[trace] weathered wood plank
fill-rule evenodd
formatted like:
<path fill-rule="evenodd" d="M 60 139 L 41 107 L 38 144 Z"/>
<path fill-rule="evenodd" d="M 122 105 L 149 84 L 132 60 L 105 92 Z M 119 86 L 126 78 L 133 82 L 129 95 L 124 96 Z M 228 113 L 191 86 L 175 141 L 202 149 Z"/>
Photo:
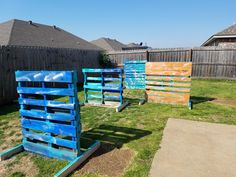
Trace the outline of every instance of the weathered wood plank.
<path fill-rule="evenodd" d="M 153 90 L 167 91 L 174 92 L 186 92 L 188 93 L 192 90 L 189 88 L 183 88 L 173 87 L 169 87 L 155 86 L 148 86 L 150 85 L 146 86 L 147 91 L 148 89 Z"/>
<path fill-rule="evenodd" d="M 122 104 L 116 108 L 116 112 L 119 112 L 125 108 L 129 103 L 127 100 L 126 102 Z"/>
<path fill-rule="evenodd" d="M 154 96 L 165 97 L 180 98 L 188 99 L 190 98 L 190 94 L 188 93 L 172 92 L 156 91 L 151 90 L 147 90 L 146 93 L 147 95 Z"/>
<path fill-rule="evenodd" d="M 168 86 L 183 87 L 191 87 L 191 83 L 186 83 L 172 82 L 163 82 L 149 81 L 144 82 L 147 84 L 145 85 L 155 85 Z"/>
<path fill-rule="evenodd" d="M 184 77 L 183 75 L 183 77 L 167 76 L 157 76 L 159 77 L 155 76 L 146 76 L 146 80 L 149 81 L 171 81 L 182 82 L 186 82 L 184 81 L 189 82 L 191 82 L 191 78 L 189 77 Z"/>
<path fill-rule="evenodd" d="M 187 104 L 189 101 L 190 100 L 186 98 L 184 99 L 180 98 L 164 97 L 153 96 L 147 95 L 147 98 L 148 102 L 158 103 L 171 104 L 178 104 L 187 105 Z"/>
<path fill-rule="evenodd" d="M 183 71 L 178 70 L 174 70 L 164 71 L 163 70 L 161 71 L 154 69 L 148 69 L 150 70 L 146 70 L 146 74 L 149 75 L 157 75 L 164 76 L 162 75 L 171 76 L 189 76 L 191 75 L 191 71 L 187 70 L 181 70 Z"/>
<path fill-rule="evenodd" d="M 7 159 L 11 157 L 16 154 L 20 153 L 20 152 L 24 151 L 24 148 L 22 144 L 21 144 L 19 145 L 18 145 L 12 148 L 6 150 L 0 153 L 0 161 L 6 160 Z"/>

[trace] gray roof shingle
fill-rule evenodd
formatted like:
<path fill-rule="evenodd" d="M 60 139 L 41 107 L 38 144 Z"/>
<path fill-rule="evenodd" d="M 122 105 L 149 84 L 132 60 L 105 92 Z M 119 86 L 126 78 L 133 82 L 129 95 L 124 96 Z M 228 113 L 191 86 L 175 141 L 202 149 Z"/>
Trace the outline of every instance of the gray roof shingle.
<path fill-rule="evenodd" d="M 123 44 L 120 42 L 114 39 L 106 38 L 99 38 L 99 39 L 91 41 L 91 43 L 107 51 L 120 51 L 123 49 L 121 48 L 128 47 L 124 44 Z"/>
<path fill-rule="evenodd" d="M 90 50 L 100 50 L 98 47 L 81 38 L 78 37 L 58 27 L 54 26 L 50 26 L 42 24 L 14 19 L 0 24 L 0 45 L 9 45 L 32 46 L 40 46 L 44 47 L 63 48 L 70 48 Z"/>
<path fill-rule="evenodd" d="M 235 24 L 231 26 L 218 33 L 215 34 L 215 36 L 231 35 L 236 35 L 236 24 Z"/>

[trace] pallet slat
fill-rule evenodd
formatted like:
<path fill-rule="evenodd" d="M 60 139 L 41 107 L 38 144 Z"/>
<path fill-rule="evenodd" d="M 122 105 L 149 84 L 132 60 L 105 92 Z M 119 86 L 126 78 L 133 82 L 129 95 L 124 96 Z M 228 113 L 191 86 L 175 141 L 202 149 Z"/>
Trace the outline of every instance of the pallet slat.
<path fill-rule="evenodd" d="M 190 99 L 177 98 L 165 97 L 149 96 L 149 95 L 147 96 L 149 101 L 154 103 L 158 103 L 171 104 L 177 104 L 186 105 L 186 104 L 189 100 Z"/>
<path fill-rule="evenodd" d="M 101 90 L 107 90 L 114 91 L 118 91 L 122 90 L 122 88 L 118 86 L 119 87 L 115 87 L 103 86 L 89 85 L 84 85 L 84 88 L 88 89 Z"/>
<path fill-rule="evenodd" d="M 187 70 L 181 70 L 183 71 L 176 70 L 166 71 L 160 70 L 162 71 L 158 70 L 154 70 L 156 69 L 150 70 L 152 69 L 148 70 L 146 71 L 146 75 L 158 75 L 162 76 L 165 75 L 170 76 L 174 75 L 183 76 L 187 76 L 191 75 L 191 71 Z"/>
<path fill-rule="evenodd" d="M 171 81 L 182 82 L 186 82 L 184 81 L 189 82 L 191 82 L 191 78 L 189 77 L 181 77 L 175 76 L 177 77 L 173 76 L 146 76 L 146 81 Z"/>
<path fill-rule="evenodd" d="M 96 69 L 84 68 L 83 67 L 82 72 L 87 73 L 85 72 L 94 73 L 100 73 L 98 72 L 102 73 L 100 72 L 109 73 L 113 73 L 122 72 L 122 70 L 117 68 L 113 69 Z"/>
<path fill-rule="evenodd" d="M 188 92 L 188 93 L 192 90 L 189 88 L 185 88 L 171 87 L 157 86 L 146 86 L 146 89 L 149 90 L 149 89 L 152 90 L 168 91 L 175 92 Z"/>
<path fill-rule="evenodd" d="M 77 133 L 76 128 L 75 126 L 69 125 L 60 124 L 49 122 L 35 120 L 29 119 L 23 117 L 21 120 L 22 127 L 29 129 L 41 131 L 49 133 L 51 133 L 59 135 L 69 136 L 76 137 Z"/>
<path fill-rule="evenodd" d="M 18 100 L 20 105 L 24 105 L 23 104 L 27 105 L 42 106 L 56 108 L 70 109 L 74 109 L 75 108 L 75 104 L 73 103 L 68 103 L 56 101 L 52 101 L 50 100 L 48 101 L 36 99 L 23 98 L 19 98 Z"/>
<path fill-rule="evenodd" d="M 168 86 L 183 87 L 190 87 L 191 85 L 191 83 L 185 83 L 171 82 L 163 82 L 149 81 L 144 82 L 147 84 L 145 85 L 153 85 Z"/>
<path fill-rule="evenodd" d="M 73 90 L 75 89 L 57 88 L 41 88 L 31 87 L 33 88 L 27 87 L 17 87 L 17 92 L 20 94 L 31 94 L 42 95 L 46 94 L 44 95 L 49 95 L 66 96 L 73 96 L 75 91 Z"/>
<path fill-rule="evenodd" d="M 149 75 L 157 75 L 164 76 L 162 75 L 171 76 L 191 76 L 192 70 L 192 63 L 188 62 L 150 62 L 146 64 L 146 74 Z"/>
<path fill-rule="evenodd" d="M 73 79 L 72 77 L 72 73 L 69 71 L 16 71 L 16 81 L 18 82 L 22 81 L 21 82 L 25 81 L 26 82 L 57 82 L 72 83 Z"/>
<path fill-rule="evenodd" d="M 34 143 L 26 141 L 23 141 L 23 145 L 25 150 L 35 153 L 43 155 L 48 157 L 71 161 L 77 157 L 77 153 L 76 155 L 72 150 L 71 152 L 66 150 L 56 149 L 45 145 L 39 144 Z"/>
<path fill-rule="evenodd" d="M 43 111 L 35 110 L 27 110 L 21 109 L 20 111 L 20 115 L 26 117 L 30 117 L 49 120 L 67 121 L 73 120 L 75 119 L 75 115 L 70 115 L 72 114 L 58 112 L 56 113 L 47 113 Z"/>
<path fill-rule="evenodd" d="M 77 149 L 77 141 L 73 141 L 60 138 L 50 136 L 46 134 L 41 134 L 28 131 L 23 130 L 22 133 L 23 136 L 30 139 L 37 140 L 44 142 L 51 143 L 56 145 L 60 145 L 61 146 L 70 148 Z"/>
<path fill-rule="evenodd" d="M 173 92 L 167 92 L 159 91 L 147 90 L 146 93 L 147 95 L 154 96 L 165 97 L 180 98 L 188 98 L 189 100 L 190 95 L 189 93 Z"/>

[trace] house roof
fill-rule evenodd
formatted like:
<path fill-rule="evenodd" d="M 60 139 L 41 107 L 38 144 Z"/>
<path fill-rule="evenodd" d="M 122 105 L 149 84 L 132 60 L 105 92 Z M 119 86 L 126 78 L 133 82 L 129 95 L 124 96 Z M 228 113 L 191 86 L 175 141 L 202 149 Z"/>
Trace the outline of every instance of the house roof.
<path fill-rule="evenodd" d="M 31 46 L 40 46 L 44 47 L 63 48 L 73 48 L 77 49 L 96 50 L 100 50 L 98 47 L 81 38 L 78 37 L 58 27 L 41 24 L 30 21 L 25 21 L 15 19 L 2 23 L 0 23 L 0 45 L 8 45 Z"/>
<path fill-rule="evenodd" d="M 227 35 L 236 35 L 236 24 L 235 24 L 231 26 L 218 33 L 214 34 L 217 36 L 221 36 L 224 35 L 222 36 Z"/>
<path fill-rule="evenodd" d="M 224 30 L 217 33 L 213 35 L 206 41 L 201 45 L 204 46 L 205 46 L 211 42 L 215 39 L 220 38 L 236 38 L 236 24 L 233 25 L 225 29 Z"/>
<path fill-rule="evenodd" d="M 125 46 L 127 47 L 139 47 L 141 45 L 134 43 L 130 43 Z"/>
<path fill-rule="evenodd" d="M 121 48 L 127 47 L 126 45 L 114 39 L 106 38 L 99 38 L 99 39 L 91 41 L 92 44 L 94 44 L 99 47 L 107 51 L 120 51 L 123 49 Z"/>

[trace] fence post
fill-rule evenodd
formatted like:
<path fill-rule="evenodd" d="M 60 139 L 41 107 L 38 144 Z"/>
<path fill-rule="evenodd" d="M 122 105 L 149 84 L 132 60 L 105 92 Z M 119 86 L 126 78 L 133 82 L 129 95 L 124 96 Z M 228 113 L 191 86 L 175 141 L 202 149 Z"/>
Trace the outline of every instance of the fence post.
<path fill-rule="evenodd" d="M 147 49 L 146 54 L 146 59 L 148 63 L 149 61 L 149 51 Z"/>
<path fill-rule="evenodd" d="M 190 62 L 192 62 L 192 54 L 193 50 L 191 48 L 189 51 Z"/>

